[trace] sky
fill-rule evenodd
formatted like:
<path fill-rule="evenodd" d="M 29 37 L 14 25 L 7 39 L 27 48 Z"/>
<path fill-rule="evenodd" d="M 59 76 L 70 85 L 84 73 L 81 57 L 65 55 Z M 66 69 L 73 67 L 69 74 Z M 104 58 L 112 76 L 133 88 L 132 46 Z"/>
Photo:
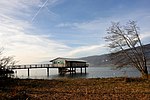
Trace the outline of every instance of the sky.
<path fill-rule="evenodd" d="M 111 26 L 111 22 L 119 22 L 122 24 L 124 24 L 130 20 L 137 21 L 137 24 L 140 28 L 140 37 L 144 45 L 150 43 L 150 5 L 150 0 L 0 0 L 0 47 L 4 48 L 3 55 L 6 56 L 14 56 L 14 59 L 18 61 L 19 64 L 31 64 L 40 63 L 45 61 L 49 61 L 54 58 L 59 57 L 65 57 L 76 58 L 109 53 L 109 49 L 107 48 L 105 40 L 103 39 L 107 34 L 107 28 Z"/>

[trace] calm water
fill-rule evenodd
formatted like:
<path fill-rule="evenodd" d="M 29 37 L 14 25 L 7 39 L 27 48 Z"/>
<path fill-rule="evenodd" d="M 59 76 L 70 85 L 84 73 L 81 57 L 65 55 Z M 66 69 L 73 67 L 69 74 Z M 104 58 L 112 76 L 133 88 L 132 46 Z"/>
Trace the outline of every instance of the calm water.
<path fill-rule="evenodd" d="M 134 68 L 127 68 L 115 70 L 111 68 L 113 67 L 88 67 L 87 70 L 87 74 L 84 74 L 84 68 L 83 70 L 83 74 L 80 73 L 80 69 L 77 69 L 77 74 L 70 75 L 69 73 L 68 73 L 63 76 L 58 74 L 58 69 L 52 68 L 49 70 L 50 74 L 51 75 L 47 76 L 47 69 L 42 68 L 36 69 L 30 69 L 30 75 L 28 78 L 28 71 L 27 69 L 23 69 L 13 70 L 15 71 L 14 78 L 21 78 L 25 79 L 23 78 L 39 79 L 50 79 L 67 78 L 100 78 L 117 77 L 122 77 L 126 76 L 131 77 L 140 77 L 140 75 L 141 75 L 139 71 Z M 150 73 L 150 69 L 149 67 L 149 71 Z"/>

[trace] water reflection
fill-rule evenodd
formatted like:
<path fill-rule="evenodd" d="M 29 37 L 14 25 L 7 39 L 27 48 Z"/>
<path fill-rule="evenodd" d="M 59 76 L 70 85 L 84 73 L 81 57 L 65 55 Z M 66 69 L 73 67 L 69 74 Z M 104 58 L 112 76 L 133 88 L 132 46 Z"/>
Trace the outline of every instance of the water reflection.
<path fill-rule="evenodd" d="M 60 75 L 61 74 L 54 75 L 50 75 L 48 78 L 56 79 L 61 78 L 85 78 L 90 74 L 86 73 L 87 74 L 83 73 L 82 74 L 80 73 L 75 73 L 71 74 L 67 73 L 68 74 Z"/>

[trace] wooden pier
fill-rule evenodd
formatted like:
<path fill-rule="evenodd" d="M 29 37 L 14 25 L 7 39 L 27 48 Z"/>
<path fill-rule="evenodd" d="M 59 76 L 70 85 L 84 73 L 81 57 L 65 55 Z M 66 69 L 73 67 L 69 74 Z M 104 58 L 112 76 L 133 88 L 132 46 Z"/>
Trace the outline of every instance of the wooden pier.
<path fill-rule="evenodd" d="M 23 65 L 16 65 L 12 67 L 10 67 L 8 68 L 12 70 L 15 69 L 27 69 L 28 71 L 28 76 L 30 76 L 30 69 L 37 68 L 46 68 L 47 70 L 47 76 L 51 75 L 50 74 L 50 69 L 53 68 L 58 68 L 58 73 L 60 74 L 64 74 L 69 72 L 69 73 L 73 75 L 74 72 L 76 75 L 76 69 L 79 68 L 82 75 L 83 71 L 84 68 L 84 71 L 85 75 L 86 73 L 86 68 L 88 67 L 88 63 L 87 65 L 86 61 L 80 60 L 71 59 L 67 58 L 61 58 L 59 57 L 50 61 L 52 63 L 50 64 L 39 64 Z"/>
<path fill-rule="evenodd" d="M 30 76 L 30 69 L 42 68 L 46 68 L 47 70 L 47 76 L 51 75 L 50 74 L 50 69 L 53 68 L 58 68 L 58 73 L 60 74 L 64 74 L 69 72 L 71 75 L 74 73 L 76 74 L 77 71 L 76 70 L 77 68 L 80 69 L 80 73 L 82 74 L 83 73 L 87 74 L 85 73 L 87 72 L 86 69 L 88 66 L 81 66 L 83 67 L 77 66 L 73 67 L 69 67 L 65 66 L 67 67 L 52 66 L 52 64 L 32 64 L 30 65 L 16 65 L 12 67 L 10 67 L 8 68 L 12 70 L 17 69 L 27 69 L 28 71 L 28 76 Z M 84 72 L 83 71 L 84 68 Z"/>

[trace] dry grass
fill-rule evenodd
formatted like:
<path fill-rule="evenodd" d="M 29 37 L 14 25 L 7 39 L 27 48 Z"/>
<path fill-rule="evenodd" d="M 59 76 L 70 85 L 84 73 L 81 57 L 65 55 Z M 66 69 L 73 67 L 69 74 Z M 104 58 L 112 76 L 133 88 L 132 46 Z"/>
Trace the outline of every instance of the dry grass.
<path fill-rule="evenodd" d="M 150 96 L 150 80 L 147 80 L 139 78 L 106 78 L 98 79 L 100 78 L 97 78 L 93 79 L 72 79 L 44 80 L 37 80 L 25 79 L 27 80 L 19 79 L 9 79 L 1 80 L 0 92 L 0 96 L 2 100 L 10 100 L 8 99 L 14 100 L 18 99 L 19 100 L 47 100 L 96 100 L 144 100 L 149 100 Z"/>

